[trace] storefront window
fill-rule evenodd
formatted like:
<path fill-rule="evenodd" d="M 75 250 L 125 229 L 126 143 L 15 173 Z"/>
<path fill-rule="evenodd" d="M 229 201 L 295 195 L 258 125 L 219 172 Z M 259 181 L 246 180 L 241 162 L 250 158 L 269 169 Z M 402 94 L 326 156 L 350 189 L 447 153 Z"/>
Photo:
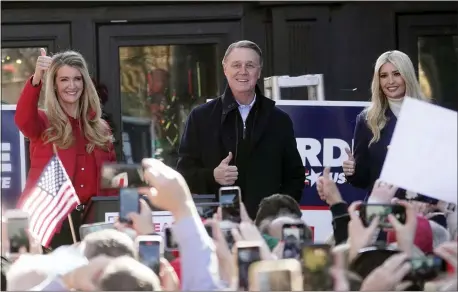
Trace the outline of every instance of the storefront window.
<path fill-rule="evenodd" d="M 21 92 L 24 86 L 24 82 L 32 75 L 35 70 L 35 66 L 37 58 L 40 54 L 40 48 L 2 48 L 1 53 L 2 77 L 1 81 L 2 85 L 1 96 L 1 100 L 3 104 L 16 104 L 19 98 Z M 42 92 L 39 104 L 40 108 L 43 104 L 43 90 Z"/>
<path fill-rule="evenodd" d="M 153 156 L 164 161 L 168 165 L 175 167 L 177 160 L 177 152 L 186 119 L 191 110 L 198 105 L 204 103 L 209 98 L 218 95 L 218 74 L 217 47 L 211 43 L 202 45 L 172 45 L 129 47 L 123 47 L 119 48 L 120 60 L 121 102 L 123 125 L 123 147 L 124 157 L 127 162 L 132 162 L 132 152 L 135 147 L 135 138 L 148 132 Z"/>

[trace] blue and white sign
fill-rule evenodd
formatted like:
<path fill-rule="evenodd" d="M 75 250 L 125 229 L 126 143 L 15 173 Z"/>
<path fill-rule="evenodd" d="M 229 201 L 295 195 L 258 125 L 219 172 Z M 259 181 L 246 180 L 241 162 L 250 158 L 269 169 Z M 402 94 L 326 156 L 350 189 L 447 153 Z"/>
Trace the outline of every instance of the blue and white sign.
<path fill-rule="evenodd" d="M 364 102 L 332 101 L 293 101 L 281 100 L 276 102 L 276 105 L 288 114 L 292 120 L 299 152 L 303 160 L 306 176 L 305 186 L 300 204 L 301 206 L 305 206 L 309 209 L 327 205 L 319 197 L 316 188 L 316 182 L 319 176 L 321 176 L 325 167 L 331 167 L 331 176 L 338 186 L 344 200 L 348 203 L 358 200 L 362 200 L 366 195 L 366 191 L 353 187 L 346 182 L 342 167 L 343 162 L 348 158 L 344 148 L 352 149 L 352 143 L 354 129 L 356 121 L 356 116 L 370 103 Z"/>
<path fill-rule="evenodd" d="M 18 199 L 25 185 L 26 180 L 25 151 L 25 144 L 24 137 L 15 124 L 14 119 L 16 105 L 2 105 L 1 106 L 1 160 L 1 173 L 0 177 L 1 181 L 1 193 L 2 207 L 5 209 L 15 208 Z"/>

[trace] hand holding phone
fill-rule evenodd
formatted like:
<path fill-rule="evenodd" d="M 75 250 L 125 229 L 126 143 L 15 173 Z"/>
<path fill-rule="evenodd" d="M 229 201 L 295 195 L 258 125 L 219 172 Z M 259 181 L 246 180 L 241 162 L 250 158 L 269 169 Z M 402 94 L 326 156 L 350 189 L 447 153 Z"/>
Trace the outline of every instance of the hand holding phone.
<path fill-rule="evenodd" d="M 233 187 L 221 187 L 219 190 L 219 203 L 221 208 L 222 214 L 222 221 L 231 221 L 236 223 L 240 223 L 241 219 L 240 211 L 241 195 L 241 189 L 237 185 Z"/>
<path fill-rule="evenodd" d="M 139 259 L 141 263 L 147 266 L 151 269 L 159 276 L 160 270 L 160 260 L 164 253 L 164 248 L 163 243 L 162 236 L 158 235 L 146 235 L 144 236 L 138 236 L 135 241 L 137 246 L 138 250 Z"/>
<path fill-rule="evenodd" d="M 29 226 L 29 214 L 18 209 L 13 210 L 8 210 L 5 215 L 7 223 L 7 232 L 9 244 L 9 249 L 6 256 L 9 257 L 16 257 L 22 252 L 30 252 L 30 245 L 28 232 Z"/>
<path fill-rule="evenodd" d="M 125 222 L 129 224 L 132 223 L 128 216 L 129 213 L 140 213 L 140 197 L 138 192 L 136 189 L 124 188 L 120 189 L 119 200 L 119 222 Z"/>
<path fill-rule="evenodd" d="M 235 252 L 237 266 L 239 287 L 241 289 L 248 291 L 249 287 L 249 269 L 250 265 L 261 260 L 260 251 L 260 245 L 256 242 L 240 241 L 236 243 L 236 254 Z"/>
<path fill-rule="evenodd" d="M 269 260 L 259 261 L 251 265 L 249 269 L 249 291 L 303 291 L 303 281 L 301 264 L 298 260 L 292 259 L 281 259 L 279 260 Z"/>
<path fill-rule="evenodd" d="M 360 217 L 364 225 L 368 227 L 373 219 L 377 216 L 379 217 L 379 227 L 384 228 L 392 228 L 391 224 L 388 219 L 388 215 L 391 214 L 402 224 L 405 224 L 406 220 L 406 210 L 403 205 L 395 204 L 362 204 L 360 207 Z"/>
<path fill-rule="evenodd" d="M 333 279 L 329 273 L 329 269 L 333 263 L 333 256 L 331 252 L 331 246 L 326 244 L 306 244 L 302 250 L 304 285 L 307 286 L 303 288 L 307 291 L 329 291 L 333 290 Z"/>
<path fill-rule="evenodd" d="M 434 279 L 442 273 L 447 272 L 447 264 L 445 260 L 435 255 L 426 255 L 426 256 L 414 258 L 410 260 L 412 268 L 410 274 L 406 277 L 414 281 L 417 280 L 426 281 Z"/>
<path fill-rule="evenodd" d="M 283 258 L 286 259 L 292 258 L 293 259 L 301 259 L 301 249 L 302 245 L 305 241 L 305 228 L 306 230 L 305 224 L 301 223 L 297 224 L 284 224 L 282 228 L 282 239 L 285 244 L 283 252 Z"/>

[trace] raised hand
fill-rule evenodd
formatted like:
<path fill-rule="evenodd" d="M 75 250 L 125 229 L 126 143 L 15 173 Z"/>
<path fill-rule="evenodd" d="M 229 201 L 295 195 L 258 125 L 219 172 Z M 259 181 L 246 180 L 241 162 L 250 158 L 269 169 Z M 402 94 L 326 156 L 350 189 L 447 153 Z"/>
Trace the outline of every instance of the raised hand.
<path fill-rule="evenodd" d="M 317 184 L 317 190 L 321 200 L 325 201 L 330 206 L 343 201 L 340 193 L 335 183 L 330 177 L 330 168 L 326 167 L 323 172 L 323 175 L 319 177 L 316 186 Z"/>
<path fill-rule="evenodd" d="M 351 176 L 354 174 L 355 168 L 355 159 L 349 148 L 346 148 L 345 150 L 348 156 L 348 158 L 347 160 L 343 162 L 343 169 L 345 176 Z"/>
<path fill-rule="evenodd" d="M 238 170 L 236 166 L 229 165 L 229 164 L 233 157 L 232 152 L 229 152 L 228 156 L 222 160 L 220 164 L 214 170 L 213 174 L 216 182 L 223 186 L 233 185 L 237 179 L 238 177 Z"/>
<path fill-rule="evenodd" d="M 34 85 L 38 85 L 40 82 L 45 73 L 49 68 L 51 64 L 52 60 L 52 58 L 46 55 L 46 50 L 43 48 L 40 49 L 41 54 L 37 59 L 35 71 L 32 81 L 33 86 Z"/>
<path fill-rule="evenodd" d="M 400 284 L 404 277 L 410 272 L 411 268 L 411 264 L 407 261 L 408 255 L 404 253 L 399 253 L 388 258 L 383 264 L 372 271 L 364 280 L 361 287 L 360 291 L 385 291 L 394 290 L 397 285 Z"/>
<path fill-rule="evenodd" d="M 377 180 L 374 184 L 370 197 L 371 198 L 375 200 L 379 203 L 390 204 L 396 193 L 398 189 L 396 186 L 388 184 L 380 180 Z"/>

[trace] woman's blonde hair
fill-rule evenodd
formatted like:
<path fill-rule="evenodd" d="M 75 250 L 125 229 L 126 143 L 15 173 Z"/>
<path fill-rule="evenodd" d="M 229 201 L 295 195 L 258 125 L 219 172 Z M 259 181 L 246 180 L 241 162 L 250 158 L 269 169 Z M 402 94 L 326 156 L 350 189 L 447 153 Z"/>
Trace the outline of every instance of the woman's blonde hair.
<path fill-rule="evenodd" d="M 401 51 L 394 50 L 383 53 L 377 60 L 375 65 L 371 88 L 372 95 L 371 100 L 371 105 L 366 109 L 365 113 L 367 124 L 373 135 L 372 139 L 370 140 L 369 145 L 376 142 L 380 139 L 380 132 L 385 127 L 387 120 L 385 112 L 388 107 L 388 102 L 380 86 L 380 80 L 379 73 L 381 67 L 388 62 L 395 66 L 404 80 L 406 87 L 405 95 L 414 98 L 430 102 L 428 97 L 424 96 L 422 92 L 416 76 L 413 64 L 409 57 Z"/>
<path fill-rule="evenodd" d="M 101 107 L 99 97 L 95 87 L 89 75 L 86 62 L 81 54 L 77 52 L 69 50 L 57 54 L 52 57 L 52 62 L 47 72 L 47 76 L 45 84 L 45 108 L 49 123 L 49 127 L 43 132 L 43 139 L 48 143 L 52 143 L 63 149 L 67 149 L 73 144 L 75 139 L 72 133 L 72 127 L 67 115 L 64 110 L 60 105 L 56 91 L 56 78 L 58 70 L 65 65 L 78 69 L 82 75 L 84 87 L 81 96 L 78 101 L 77 118 L 80 118 L 80 124 L 86 138 L 89 142 L 86 146 L 86 150 L 89 154 L 94 150 L 95 145 L 107 151 L 109 143 L 113 140 L 112 135 L 107 123 L 101 118 Z"/>

